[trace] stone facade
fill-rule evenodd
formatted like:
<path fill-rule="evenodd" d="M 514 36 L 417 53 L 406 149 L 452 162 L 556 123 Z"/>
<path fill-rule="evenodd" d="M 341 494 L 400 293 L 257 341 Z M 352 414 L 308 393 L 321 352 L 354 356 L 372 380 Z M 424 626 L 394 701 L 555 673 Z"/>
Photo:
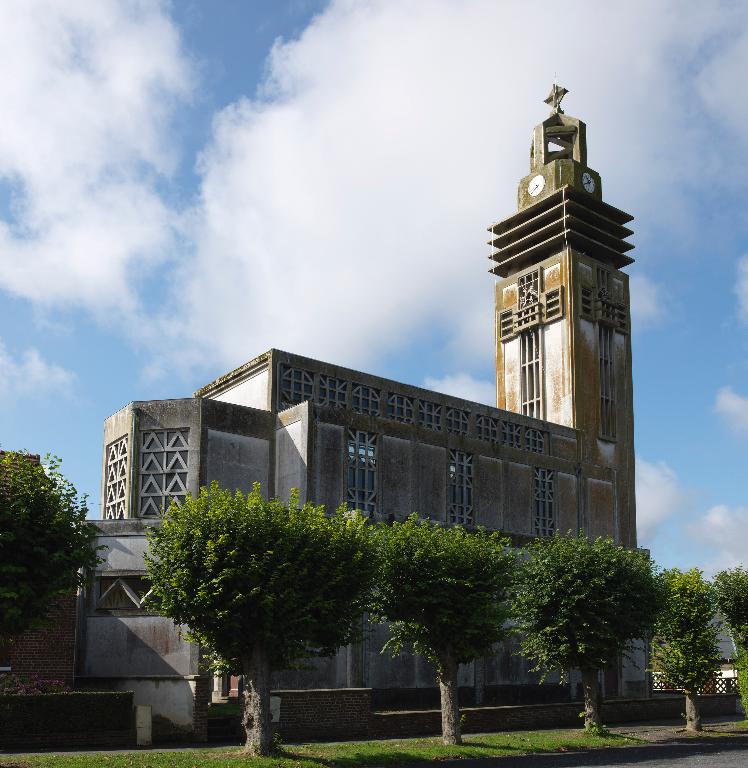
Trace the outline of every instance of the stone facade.
<path fill-rule="evenodd" d="M 200 679 L 199 650 L 184 641 L 170 622 L 143 612 L 145 532 L 173 498 L 180 499 L 212 481 L 247 492 L 257 481 L 268 495 L 288 499 L 291 489 L 331 510 L 346 502 L 376 520 L 399 520 L 414 512 L 439 522 L 501 530 L 519 545 L 557 530 L 609 536 L 628 547 L 635 546 L 633 422 L 628 278 L 620 269 L 629 264 L 628 215 L 602 201 L 600 175 L 587 166 L 584 123 L 564 115 L 556 102 L 552 116 L 535 129 L 530 175 L 520 183 L 519 212 L 491 226 L 496 294 L 497 408 L 273 349 L 198 390 L 191 399 L 133 402 L 105 421 L 102 472 L 103 518 L 99 525 L 106 556 L 85 599 L 78 671 L 80 678 L 135 689 L 136 703 L 149 703 L 178 727 L 196 727 L 195 681 Z M 285 689 L 371 688 L 375 706 L 424 705 L 435 696 L 434 670 L 423 659 L 404 653 L 394 660 L 380 655 L 387 627 L 373 626 L 360 646 L 346 648 L 308 670 L 277 673 L 273 687 Z M 565 701 L 577 695 L 574 675 L 563 687 L 552 679 L 541 685 L 511 641 L 496 649 L 495 655 L 460 668 L 461 697 L 467 702 Z M 644 651 L 604 678 L 607 694 L 637 696 L 647 691 Z"/>

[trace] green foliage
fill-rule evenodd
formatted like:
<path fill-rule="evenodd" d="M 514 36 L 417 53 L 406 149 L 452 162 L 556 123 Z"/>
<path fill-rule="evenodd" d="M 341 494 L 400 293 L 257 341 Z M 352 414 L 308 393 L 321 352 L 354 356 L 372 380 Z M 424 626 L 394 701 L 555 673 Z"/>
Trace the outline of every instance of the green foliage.
<path fill-rule="evenodd" d="M 716 594 L 717 606 L 729 627 L 732 637 L 738 647 L 748 651 L 748 570 L 741 567 L 718 572 L 714 580 L 714 586 Z"/>
<path fill-rule="evenodd" d="M 522 652 L 535 663 L 535 669 L 546 672 L 571 668 L 596 669 L 607 665 L 628 648 L 630 641 L 648 636 L 664 597 L 655 564 L 644 551 L 624 549 L 609 539 L 599 538 L 592 542 L 583 536 L 562 536 L 557 534 L 548 539 L 536 541 L 529 549 L 527 558 L 521 566 L 513 607 L 517 629 L 523 633 Z"/>
<path fill-rule="evenodd" d="M 414 514 L 404 521 L 378 527 L 377 534 L 380 556 L 378 587 L 375 594 L 373 613 L 377 619 L 391 621 L 391 637 L 385 647 L 396 655 L 406 643 L 411 643 L 417 653 L 437 663 L 445 652 L 458 663 L 466 663 L 487 653 L 493 645 L 506 637 L 505 625 L 508 615 L 507 596 L 512 584 L 515 560 L 507 539 L 480 529 L 471 533 L 458 526 L 446 528 L 420 519 Z"/>
<path fill-rule="evenodd" d="M 716 596 L 714 588 L 704 579 L 700 570 L 694 569 L 684 572 L 674 568 L 662 574 L 666 590 L 666 601 L 656 625 L 653 647 L 653 669 L 664 676 L 667 681 L 689 695 L 695 695 L 720 667 L 721 656 L 718 645 L 718 627 L 714 622 L 716 607 Z"/>
<path fill-rule="evenodd" d="M 266 647 L 273 669 L 285 668 L 311 655 L 330 655 L 355 637 L 377 567 L 371 537 L 364 519 L 342 508 L 328 518 L 323 508 L 307 504 L 299 508 L 296 498 L 286 505 L 277 500 L 264 500 L 258 485 L 246 496 L 239 492 L 234 495 L 214 483 L 194 497 L 188 496 L 181 507 L 172 504 L 160 527 L 150 532 L 150 547 L 145 559 L 152 585 L 151 607 L 190 629 L 190 636 L 219 656 L 230 668 L 239 669 L 253 643 L 260 642 Z"/>
<path fill-rule="evenodd" d="M 737 674 L 737 678 L 738 690 L 745 715 L 748 720 L 748 650 L 739 647 L 734 663 Z"/>
<path fill-rule="evenodd" d="M 44 624 L 47 612 L 56 598 L 69 594 L 85 582 L 85 571 L 95 566 L 97 557 L 92 545 L 97 531 L 94 525 L 86 521 L 87 508 L 85 496 L 79 498 L 75 488 L 59 473 L 60 461 L 54 457 L 45 457 L 46 468 L 34 463 L 24 453 L 6 452 L 0 459 L 0 640 L 10 638 L 26 630 Z"/>

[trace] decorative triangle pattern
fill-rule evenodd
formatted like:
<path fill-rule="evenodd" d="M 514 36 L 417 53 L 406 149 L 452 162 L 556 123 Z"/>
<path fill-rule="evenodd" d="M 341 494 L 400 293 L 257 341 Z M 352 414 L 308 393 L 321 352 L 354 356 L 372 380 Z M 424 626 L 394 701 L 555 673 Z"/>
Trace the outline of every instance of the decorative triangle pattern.
<path fill-rule="evenodd" d="M 126 515 L 128 486 L 127 481 L 128 453 L 128 436 L 125 435 L 109 445 L 106 452 L 107 462 L 105 477 L 105 498 L 104 519 L 123 519 Z"/>
<path fill-rule="evenodd" d="M 189 441 L 189 428 L 173 430 L 144 431 L 141 437 L 140 466 L 140 483 L 138 512 L 141 517 L 157 517 L 163 514 L 173 500 L 179 505 L 184 499 L 187 492 Z"/>

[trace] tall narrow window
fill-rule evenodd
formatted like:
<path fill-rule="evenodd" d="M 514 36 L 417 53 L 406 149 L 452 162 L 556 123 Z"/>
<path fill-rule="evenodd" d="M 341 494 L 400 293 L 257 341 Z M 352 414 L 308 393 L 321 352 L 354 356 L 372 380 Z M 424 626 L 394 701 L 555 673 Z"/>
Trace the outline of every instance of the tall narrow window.
<path fill-rule="evenodd" d="M 534 468 L 534 509 L 533 536 L 544 537 L 551 536 L 556 529 L 554 494 L 554 471 L 543 468 Z"/>
<path fill-rule="evenodd" d="M 376 467 L 377 457 L 377 435 L 358 430 L 349 430 L 348 437 L 347 501 L 353 508 L 366 513 L 376 512 L 377 494 Z"/>
<path fill-rule="evenodd" d="M 599 324 L 599 365 L 600 387 L 600 432 L 601 436 L 612 439 L 616 438 L 616 406 L 614 368 L 613 345 L 614 331 L 610 326 Z"/>
<path fill-rule="evenodd" d="M 521 391 L 521 398 L 522 414 L 536 418 L 542 418 L 541 380 L 540 369 L 541 356 L 540 349 L 540 338 L 539 329 L 535 328 L 524 332 L 520 335 Z"/>
<path fill-rule="evenodd" d="M 473 499 L 472 495 L 473 485 L 473 459 L 472 455 L 456 450 L 449 450 L 448 513 L 448 519 L 450 523 L 468 525 L 473 524 Z"/>
<path fill-rule="evenodd" d="M 106 491 L 104 519 L 124 519 L 127 503 L 127 471 L 128 449 L 128 437 L 124 436 L 107 446 Z"/>

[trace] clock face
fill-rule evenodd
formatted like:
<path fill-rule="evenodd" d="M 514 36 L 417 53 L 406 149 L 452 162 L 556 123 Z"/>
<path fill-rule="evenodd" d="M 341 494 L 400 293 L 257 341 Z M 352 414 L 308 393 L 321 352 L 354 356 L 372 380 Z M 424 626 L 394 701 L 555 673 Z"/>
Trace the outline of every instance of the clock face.
<path fill-rule="evenodd" d="M 589 172 L 584 172 L 581 178 L 582 184 L 585 190 L 590 193 L 594 192 L 595 188 L 595 181 Z"/>
<path fill-rule="evenodd" d="M 545 180 L 542 175 L 538 174 L 531 179 L 528 185 L 528 191 L 529 195 L 534 197 L 541 193 L 544 188 L 545 184 Z"/>

